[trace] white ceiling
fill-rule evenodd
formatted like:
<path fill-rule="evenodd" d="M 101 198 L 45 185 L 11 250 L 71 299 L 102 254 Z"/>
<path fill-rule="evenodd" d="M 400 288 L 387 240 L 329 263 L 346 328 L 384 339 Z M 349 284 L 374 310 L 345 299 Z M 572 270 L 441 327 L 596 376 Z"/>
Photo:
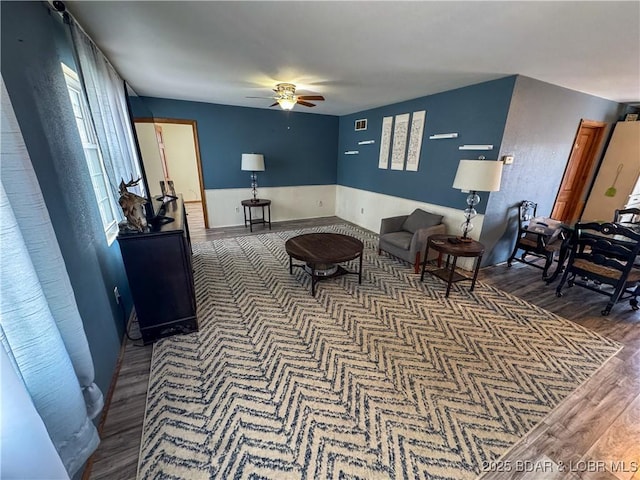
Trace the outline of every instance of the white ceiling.
<path fill-rule="evenodd" d="M 67 1 L 67 7 L 139 95 L 265 108 L 272 103 L 269 99 L 250 99 L 246 96 L 270 96 L 276 83 L 289 81 L 298 85 L 298 93 L 321 94 L 327 99 L 311 109 L 297 105 L 296 111 L 341 115 L 444 91 L 513 74 L 518 74 L 623 103 L 640 101 L 640 1 L 617 2 L 533 2 L 437 1 L 428 2 L 360 1 L 177 2 L 173 1 L 153 2 Z"/>

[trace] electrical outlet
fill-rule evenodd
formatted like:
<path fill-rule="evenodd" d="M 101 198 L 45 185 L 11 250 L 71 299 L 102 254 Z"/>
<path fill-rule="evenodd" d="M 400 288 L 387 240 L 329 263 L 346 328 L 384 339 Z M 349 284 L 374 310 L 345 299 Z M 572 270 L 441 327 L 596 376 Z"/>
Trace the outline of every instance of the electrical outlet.
<path fill-rule="evenodd" d="M 321 207 L 323 206 L 323 201 L 321 200 L 318 201 L 318 206 Z"/>
<path fill-rule="evenodd" d="M 235 207 L 235 212 L 238 213 L 239 213 L 239 207 Z"/>
<path fill-rule="evenodd" d="M 121 296 L 119 292 L 118 287 L 116 286 L 113 291 L 114 292 L 114 296 L 117 304 L 120 304 Z"/>
<path fill-rule="evenodd" d="M 361 208 L 361 214 L 364 214 L 364 208 Z"/>
<path fill-rule="evenodd" d="M 514 160 L 514 156 L 512 155 L 504 155 L 502 158 L 504 165 L 508 165 L 513 164 Z"/>

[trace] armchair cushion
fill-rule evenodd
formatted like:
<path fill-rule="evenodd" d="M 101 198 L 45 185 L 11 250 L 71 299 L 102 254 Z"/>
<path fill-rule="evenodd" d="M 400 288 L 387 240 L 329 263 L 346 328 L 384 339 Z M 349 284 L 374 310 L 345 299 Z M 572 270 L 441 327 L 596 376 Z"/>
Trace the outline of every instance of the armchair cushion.
<path fill-rule="evenodd" d="M 443 216 L 430 213 L 420 209 L 417 209 L 409 215 L 402 225 L 401 229 L 412 233 L 414 233 L 421 228 L 427 228 L 442 223 Z"/>
<path fill-rule="evenodd" d="M 385 234 L 384 238 L 385 242 L 392 246 L 402 250 L 409 250 L 410 248 L 413 237 L 413 234 L 409 232 L 402 230 L 404 231 L 393 232 Z"/>

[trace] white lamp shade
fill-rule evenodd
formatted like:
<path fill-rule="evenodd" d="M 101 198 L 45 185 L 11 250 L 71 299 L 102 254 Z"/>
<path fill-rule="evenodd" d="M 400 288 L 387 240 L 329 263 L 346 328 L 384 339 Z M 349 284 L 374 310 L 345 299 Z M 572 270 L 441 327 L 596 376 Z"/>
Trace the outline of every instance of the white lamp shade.
<path fill-rule="evenodd" d="M 499 191 L 500 187 L 501 178 L 503 163 L 499 161 L 481 160 L 460 160 L 453 184 L 453 188 L 459 189 L 465 191 Z"/>
<path fill-rule="evenodd" d="M 243 152 L 242 157 L 241 170 L 246 171 L 265 171 L 264 156 L 261 154 L 244 154 Z"/>

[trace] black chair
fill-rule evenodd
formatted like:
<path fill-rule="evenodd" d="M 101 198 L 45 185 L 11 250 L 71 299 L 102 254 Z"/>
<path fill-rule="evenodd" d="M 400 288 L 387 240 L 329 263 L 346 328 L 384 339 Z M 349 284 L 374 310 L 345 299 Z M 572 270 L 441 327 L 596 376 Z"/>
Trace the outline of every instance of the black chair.
<path fill-rule="evenodd" d="M 633 264 L 640 250 L 640 234 L 624 226 L 613 223 L 579 223 L 575 226 L 569 261 L 556 291 L 558 297 L 562 296 L 562 289 L 566 281 L 569 286 L 578 285 L 595 292 L 607 295 L 611 298 L 601 315 L 608 315 L 613 306 L 620 300 L 630 298 L 630 305 L 634 310 L 638 310 L 638 304 L 637 297 L 640 292 L 640 269 Z"/>
<path fill-rule="evenodd" d="M 556 256 L 560 251 L 566 239 L 566 235 L 561 223 L 556 220 L 536 216 L 537 204 L 531 201 L 523 200 L 518 207 L 518 231 L 513 251 L 507 262 L 507 266 L 511 267 L 514 260 L 542 269 L 542 276 L 544 280 L 548 277 L 548 271 Z M 541 266 L 537 261 L 542 258 L 546 261 Z M 516 257 L 518 250 L 522 251 L 520 258 Z M 527 260 L 527 256 L 535 257 L 535 260 Z"/>

